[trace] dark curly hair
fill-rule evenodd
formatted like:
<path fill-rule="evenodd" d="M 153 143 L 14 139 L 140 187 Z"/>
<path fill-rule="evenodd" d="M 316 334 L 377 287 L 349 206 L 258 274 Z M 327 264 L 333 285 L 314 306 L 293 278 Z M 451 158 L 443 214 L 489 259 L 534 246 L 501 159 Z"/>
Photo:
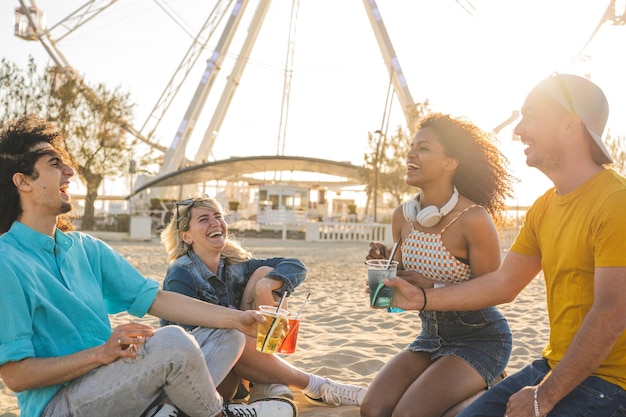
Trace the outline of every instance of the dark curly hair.
<path fill-rule="evenodd" d="M 35 169 L 35 164 L 45 152 L 31 151 L 38 143 L 48 143 L 63 156 L 67 156 L 63 147 L 63 135 L 55 126 L 46 120 L 33 115 L 27 115 L 5 125 L 0 134 L 0 196 L 0 234 L 4 233 L 9 230 L 14 221 L 18 219 L 23 212 L 18 192 L 13 182 L 13 174 L 20 173 L 37 178 L 38 174 Z M 63 225 L 63 229 L 67 229 L 66 221 L 62 218 L 59 225 Z"/>
<path fill-rule="evenodd" d="M 495 145 L 494 136 L 466 120 L 439 113 L 431 113 L 418 121 L 416 128 L 420 129 L 428 127 L 434 131 L 445 150 L 445 155 L 459 161 L 453 180 L 454 184 L 460 193 L 474 202 L 484 207 L 495 220 L 499 221 L 506 206 L 506 198 L 513 195 L 512 183 L 515 179 L 508 171 L 508 160 Z"/>

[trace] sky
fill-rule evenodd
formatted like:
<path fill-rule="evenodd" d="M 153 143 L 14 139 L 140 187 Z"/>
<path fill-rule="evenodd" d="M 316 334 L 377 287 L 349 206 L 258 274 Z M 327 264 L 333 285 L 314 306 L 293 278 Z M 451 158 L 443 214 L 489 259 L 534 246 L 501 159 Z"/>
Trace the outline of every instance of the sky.
<path fill-rule="evenodd" d="M 556 71 L 587 75 L 604 89 L 611 107 L 609 125 L 612 134 L 625 135 L 626 83 L 621 52 L 626 39 L 626 26 L 603 25 L 579 59 L 581 51 L 599 22 L 610 1 L 590 0 L 378 0 L 378 6 L 415 102 L 429 101 L 432 110 L 469 118 L 484 129 L 493 129 L 520 107 L 527 92 L 540 80 Z M 314 157 L 361 164 L 367 149 L 367 133 L 384 130 L 383 119 L 389 77 L 361 0 L 300 0 L 296 30 L 289 112 L 284 154 Z M 121 0 L 57 43 L 59 50 L 88 83 L 102 83 L 128 91 L 135 106 L 134 127 L 141 128 L 190 46 L 192 39 L 209 15 L 215 1 L 202 0 Z M 278 138 L 291 2 L 280 0 L 271 5 L 212 151 L 212 158 L 277 154 Z M 513 124 L 499 133 L 500 147 L 510 160 L 513 173 L 520 179 L 512 204 L 528 205 L 551 185 L 539 171 L 525 167 L 521 142 L 511 140 Z M 164 146 L 170 145 L 195 91 L 220 32 L 216 33 L 194 66 L 176 98 L 159 125 L 155 138 Z M 51 61 L 42 45 L 13 36 L 13 11 L 19 0 L 3 0 L 0 5 L 0 55 L 24 67 L 30 55 L 43 67 Z M 250 1 L 238 34 L 210 94 L 186 152 L 191 159 L 204 134 L 240 46 L 258 1 Z M 86 2 L 75 0 L 37 0 L 36 5 L 45 12 L 49 29 Z M 389 119 L 389 131 L 406 123 L 398 101 L 393 101 Z M 65 32 L 51 29 L 53 39 Z"/>

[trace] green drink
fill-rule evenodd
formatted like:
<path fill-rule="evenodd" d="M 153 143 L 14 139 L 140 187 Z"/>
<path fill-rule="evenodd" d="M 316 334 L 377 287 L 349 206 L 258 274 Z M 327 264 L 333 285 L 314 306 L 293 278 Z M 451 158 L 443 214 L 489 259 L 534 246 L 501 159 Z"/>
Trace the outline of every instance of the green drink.
<path fill-rule="evenodd" d="M 368 280 L 370 299 L 370 306 L 374 308 L 386 308 L 391 306 L 393 295 L 393 288 L 384 286 L 382 281 L 387 278 L 395 278 L 398 262 L 392 260 L 390 264 L 388 260 L 368 260 L 366 263 L 368 267 Z"/>

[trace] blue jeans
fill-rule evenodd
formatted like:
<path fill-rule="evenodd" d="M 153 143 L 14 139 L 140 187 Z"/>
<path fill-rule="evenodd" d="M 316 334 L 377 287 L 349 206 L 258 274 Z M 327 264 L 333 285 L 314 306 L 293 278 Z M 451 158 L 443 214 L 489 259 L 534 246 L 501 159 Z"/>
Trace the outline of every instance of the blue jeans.
<path fill-rule="evenodd" d="M 198 328 L 190 335 L 179 326 L 167 326 L 155 331 L 154 335 L 147 340 L 141 357 L 130 364 L 122 359 L 96 369 L 64 386 L 52 399 L 40 417 L 140 416 L 163 392 L 190 417 L 210 417 L 220 414 L 223 408 L 223 401 L 216 388 L 231 370 L 241 355 L 246 337 L 236 330 Z"/>
<path fill-rule="evenodd" d="M 555 408 L 549 413 L 547 417 L 626 417 L 626 391 L 620 387 L 597 377 L 591 376 L 564 398 L 556 404 Z M 509 397 L 526 386 L 534 386 L 541 382 L 550 369 L 545 359 L 540 359 L 527 366 L 518 372 L 508 377 L 483 394 L 456 417 L 500 417 L 504 416 Z M 533 414 L 529 410 L 529 415 Z"/>

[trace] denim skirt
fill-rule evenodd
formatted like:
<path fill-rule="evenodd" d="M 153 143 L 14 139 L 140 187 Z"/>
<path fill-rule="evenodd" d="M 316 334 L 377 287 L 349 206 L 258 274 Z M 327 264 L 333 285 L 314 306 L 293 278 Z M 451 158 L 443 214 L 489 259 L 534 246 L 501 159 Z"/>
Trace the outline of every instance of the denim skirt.
<path fill-rule="evenodd" d="M 433 361 L 443 356 L 449 355 L 458 357 L 469 363 L 485 380 L 489 388 L 506 368 L 512 349 L 512 336 L 508 323 L 499 310 L 493 307 L 475 311 L 424 311 L 419 313 L 422 323 L 422 331 L 414 341 L 404 349 L 415 352 L 430 352 Z"/>

